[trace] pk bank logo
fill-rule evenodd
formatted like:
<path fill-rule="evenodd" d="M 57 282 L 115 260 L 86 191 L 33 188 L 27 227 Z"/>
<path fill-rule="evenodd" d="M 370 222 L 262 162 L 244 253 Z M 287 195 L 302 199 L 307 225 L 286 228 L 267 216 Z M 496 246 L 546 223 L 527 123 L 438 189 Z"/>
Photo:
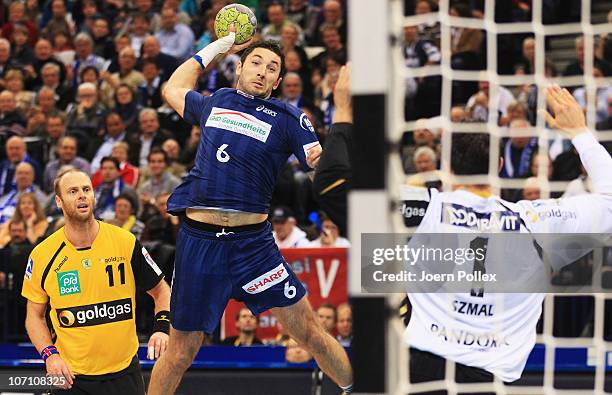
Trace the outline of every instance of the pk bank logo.
<path fill-rule="evenodd" d="M 62 272 L 58 272 L 57 275 L 59 294 L 61 296 L 79 293 L 81 292 L 81 290 L 79 278 L 78 271 L 74 270 L 72 271 Z"/>

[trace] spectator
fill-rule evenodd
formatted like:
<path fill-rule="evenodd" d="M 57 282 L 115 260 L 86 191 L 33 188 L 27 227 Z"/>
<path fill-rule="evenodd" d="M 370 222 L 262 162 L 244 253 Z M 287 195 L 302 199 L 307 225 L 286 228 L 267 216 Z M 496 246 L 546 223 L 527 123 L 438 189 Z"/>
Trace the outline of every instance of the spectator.
<path fill-rule="evenodd" d="M 111 155 L 113 145 L 117 142 L 122 141 L 126 141 L 128 136 L 123 121 L 118 113 L 114 112 L 109 112 L 105 117 L 105 134 L 101 137 L 96 136 L 89 145 L 87 158 L 91 158 L 91 171 L 96 172 L 101 165 L 101 159 L 110 155 Z"/>
<path fill-rule="evenodd" d="M 82 18 L 77 18 L 78 31 L 86 32 L 92 34 L 94 28 L 94 24 L 97 18 L 101 15 L 96 3 L 95 0 L 84 0 L 82 3 Z"/>
<path fill-rule="evenodd" d="M 284 330 L 284 328 L 278 319 L 276 319 L 276 328 L 278 332 L 275 338 L 271 339 L 264 339 L 264 343 L 265 345 L 286 347 L 291 340 L 289 336 Z"/>
<path fill-rule="evenodd" d="M 133 199 L 135 212 L 138 212 L 138 197 L 136 191 L 122 180 L 120 176 L 120 165 L 117 159 L 108 156 L 101 159 L 101 166 L 102 182 L 99 186 L 95 188 L 95 192 L 96 204 L 94 209 L 94 213 L 97 218 L 107 221 L 114 217 L 114 211 L 115 199 L 121 194 L 129 195 Z"/>
<path fill-rule="evenodd" d="M 30 46 L 34 46 L 37 39 L 37 28 L 32 22 L 26 19 L 25 8 L 25 3 L 15 1 L 10 3 L 9 10 L 8 21 L 2 26 L 1 33 L 2 37 L 6 39 L 10 39 L 16 24 L 20 24 L 26 27 L 28 33 Z"/>
<path fill-rule="evenodd" d="M 304 32 L 306 41 L 313 44 L 316 38 L 317 24 L 317 20 L 320 9 L 313 5 L 307 0 L 290 0 L 289 3 L 286 15 L 287 20 L 292 22 L 299 27 Z"/>
<path fill-rule="evenodd" d="M 155 62 L 161 71 L 161 81 L 167 81 L 171 75 L 178 66 L 177 59 L 170 55 L 161 51 L 160 41 L 154 36 L 147 36 L 143 43 L 142 52 L 139 65 L 142 67 L 144 61 L 147 60 Z"/>
<path fill-rule="evenodd" d="M 584 74 L 584 36 L 580 36 L 575 39 L 575 51 L 576 59 L 567 65 L 563 73 L 564 76 L 580 75 Z M 599 67 L 603 76 L 607 77 L 611 75 L 611 71 L 610 66 L 607 62 L 594 58 L 594 64 L 599 62 L 600 66 Z"/>
<path fill-rule="evenodd" d="M 301 78 L 298 74 L 293 72 L 285 73 L 282 83 L 282 100 L 292 105 L 297 108 L 307 107 L 312 108 L 313 104 L 308 98 L 304 97 L 303 92 L 303 86 Z"/>
<path fill-rule="evenodd" d="M 10 90 L 5 90 L 0 93 L 0 135 L 24 135 L 27 123 L 22 114 L 18 111 L 15 96 Z"/>
<path fill-rule="evenodd" d="M 142 106 L 138 104 L 134 91 L 130 86 L 121 82 L 115 90 L 114 101 L 116 103 L 115 107 L 115 111 L 120 115 L 124 122 L 129 133 L 133 133 L 137 132 L 138 126 L 138 116 L 142 109 Z"/>
<path fill-rule="evenodd" d="M 509 90 L 502 86 L 497 86 L 497 96 L 493 98 L 490 97 L 489 81 L 479 81 L 479 91 L 470 97 L 467 103 L 466 108 L 469 113 L 472 120 L 476 122 L 487 122 L 489 114 L 489 101 L 491 98 L 491 102 L 496 104 L 498 114 L 497 121 L 501 124 L 507 115 L 508 106 L 516 100 Z"/>
<path fill-rule="evenodd" d="M 321 34 L 323 43 L 325 49 L 320 53 L 311 59 L 312 68 L 318 70 L 322 73 L 324 73 L 326 69 L 326 61 L 330 55 L 336 55 L 340 58 L 346 59 L 347 54 L 346 49 L 342 43 L 341 37 L 337 28 L 329 25 L 322 26 Z"/>
<path fill-rule="evenodd" d="M 155 12 L 154 7 L 153 0 L 135 0 L 135 5 L 138 12 L 144 14 L 146 18 L 150 23 L 150 30 L 156 32 L 160 29 L 161 25 L 161 19 L 159 13 Z"/>
<path fill-rule="evenodd" d="M 532 156 L 530 171 L 532 176 L 538 178 L 540 173 L 540 169 L 544 169 L 546 173 L 546 179 L 551 180 L 553 175 L 553 166 L 550 158 L 548 154 L 541 153 L 537 153 Z"/>
<path fill-rule="evenodd" d="M 26 114 L 27 120 L 27 126 L 24 135 L 28 137 L 34 136 L 38 136 L 44 133 L 44 129 L 46 121 L 46 114 L 43 110 L 41 106 L 32 106 Z M 49 105 L 54 106 L 53 97 L 51 103 L 44 101 L 45 105 Z M 36 157 L 32 154 L 36 159 L 36 160 L 40 162 L 40 158 Z"/>
<path fill-rule="evenodd" d="M 523 40 L 522 47 L 522 58 L 515 66 L 515 73 L 520 74 L 524 74 L 529 75 L 534 74 L 535 70 L 535 39 L 532 37 L 528 37 Z"/>
<path fill-rule="evenodd" d="M 293 25 L 286 17 L 282 3 L 272 2 L 267 6 L 267 15 L 269 23 L 263 27 L 261 32 L 263 40 L 270 41 L 281 42 L 281 33 L 284 26 L 291 24 L 299 30 L 299 42 L 303 42 L 303 34 L 297 25 Z"/>
<path fill-rule="evenodd" d="M 37 199 L 39 204 L 42 205 L 46 202 L 47 198 L 38 186 L 34 184 L 34 168 L 29 162 L 21 162 L 16 166 L 15 173 L 15 186 L 7 193 L 0 197 L 0 224 L 1 224 L 9 220 L 14 214 L 18 199 L 22 193 L 27 192 L 32 193 Z"/>
<path fill-rule="evenodd" d="M 237 315 L 235 325 L 239 332 L 239 335 L 225 338 L 222 343 L 224 345 L 237 347 L 242 346 L 263 345 L 262 341 L 256 337 L 256 332 L 258 324 L 258 318 L 247 308 L 242 308 Z"/>
<path fill-rule="evenodd" d="M 312 100 L 314 93 L 313 81 L 315 80 L 314 75 L 312 78 L 308 67 L 304 66 L 300 58 L 299 53 L 294 50 L 290 50 L 285 53 L 285 60 L 286 74 L 291 73 L 295 73 L 299 75 L 302 82 L 304 95 Z M 317 84 L 321 84 L 321 71 L 317 69 L 316 74 Z"/>
<path fill-rule="evenodd" d="M 179 219 L 177 216 L 171 215 L 167 212 L 167 201 L 170 195 L 168 191 L 158 196 L 155 202 L 155 212 L 146 221 L 142 241 L 159 241 L 175 247 L 179 226 Z"/>
<path fill-rule="evenodd" d="M 336 324 L 336 312 L 337 314 L 336 308 L 334 305 L 327 303 L 323 303 L 317 308 L 316 312 L 319 322 L 322 326 L 328 333 L 333 334 Z"/>
<path fill-rule="evenodd" d="M 315 45 L 319 45 L 323 42 L 322 33 L 325 27 L 332 26 L 337 29 L 338 33 L 340 34 L 340 38 L 343 43 L 346 43 L 347 39 L 347 28 L 343 16 L 342 5 L 340 1 L 336 0 L 326 0 L 323 5 L 322 14 L 323 18 L 320 24 L 317 32 L 319 36 L 314 41 Z"/>
<path fill-rule="evenodd" d="M 51 3 L 51 19 L 44 24 L 41 34 L 44 37 L 48 39 L 54 37 L 57 32 L 63 32 L 69 36 L 74 33 L 75 27 L 70 14 L 67 13 L 66 6 L 64 0 L 53 0 Z"/>
<path fill-rule="evenodd" d="M 441 171 L 437 169 L 437 155 L 435 151 L 428 146 L 422 146 L 417 148 L 414 154 L 415 169 L 418 173 L 409 177 L 406 182 L 409 185 L 422 187 L 435 188 L 439 190 L 444 190 L 443 186 L 449 184 L 449 178 Z"/>
<path fill-rule="evenodd" d="M 414 154 L 419 147 L 424 147 L 426 146 L 432 148 L 436 153 L 438 143 L 427 119 L 420 119 L 416 121 L 415 128 L 412 134 L 413 144 L 409 142 L 410 133 L 406 132 L 402 138 L 401 157 L 405 174 L 411 174 L 416 172 L 416 169 L 414 165 Z"/>
<path fill-rule="evenodd" d="M 121 194 L 115 198 L 115 213 L 114 218 L 107 220 L 108 223 L 121 227 L 135 235 L 138 240 L 140 240 L 145 225 L 135 217 L 135 210 L 136 204 L 128 194 Z"/>
<path fill-rule="evenodd" d="M 536 177 L 528 177 L 525 181 L 522 192 L 522 199 L 527 200 L 537 200 L 541 198 L 540 187 L 538 181 Z"/>
<path fill-rule="evenodd" d="M 195 52 L 199 51 L 215 40 L 216 35 L 215 34 L 214 26 L 215 20 L 215 14 L 213 10 L 209 9 L 204 15 L 205 27 L 201 35 L 198 39 L 195 46 Z"/>
<path fill-rule="evenodd" d="M 194 43 L 194 34 L 188 26 L 182 23 L 177 23 L 177 15 L 175 10 L 169 7 L 164 7 L 161 12 L 161 24 L 162 28 L 155 35 L 161 46 L 161 51 L 168 54 L 181 61 L 192 55 Z"/>
<path fill-rule="evenodd" d="M 530 128 L 528 121 L 521 119 L 516 119 L 510 125 L 510 135 L 516 135 L 505 142 L 503 148 L 503 166 L 500 173 L 500 177 L 507 178 L 526 178 L 529 176 L 532 157 L 537 151 L 537 137 L 529 137 L 515 136 L 520 133 L 520 129 Z"/>
<path fill-rule="evenodd" d="M 286 346 L 285 357 L 286 361 L 290 363 L 305 363 L 309 362 L 313 358 L 311 354 L 297 343 L 294 339 L 290 339 L 286 341 Z"/>
<path fill-rule="evenodd" d="M 43 237 L 48 227 L 47 219 L 44 215 L 43 209 L 36 196 L 31 193 L 23 192 L 18 198 L 15 211 L 10 221 L 0 225 L 0 248 L 2 248 L 10 242 L 12 237 L 10 230 L 9 230 L 11 223 L 25 223 L 26 227 L 26 236 L 28 241 L 34 246 L 40 238 Z"/>
<path fill-rule="evenodd" d="M 293 215 L 292 211 L 287 207 L 283 206 L 279 206 L 273 210 L 270 218 L 273 228 L 273 237 L 279 249 L 285 248 L 304 247 L 309 243 L 305 232 L 300 229 L 296 224 L 296 220 Z"/>
<path fill-rule="evenodd" d="M 42 171 L 40 165 L 37 161 L 30 157 L 26 150 L 26 144 L 22 137 L 14 136 L 7 140 L 5 147 L 6 159 L 0 162 L 0 195 L 4 195 L 14 189 L 16 184 L 16 169 L 20 162 L 30 163 L 36 172 L 36 179 L 39 180 L 39 184 L 42 184 Z"/>
<path fill-rule="evenodd" d="M 596 128 L 598 130 L 612 130 L 612 95 L 609 95 L 606 100 L 607 114 L 607 115 L 604 119 L 597 123 Z"/>
<path fill-rule="evenodd" d="M 33 64 L 35 60 L 34 53 L 28 43 L 28 30 L 26 26 L 20 23 L 14 25 L 14 28 L 10 40 L 13 45 L 12 52 L 12 56 L 15 61 L 23 66 L 24 66 L 24 71 L 28 73 L 28 75 L 33 75 Z"/>
<path fill-rule="evenodd" d="M 156 111 L 150 108 L 144 108 L 139 115 L 139 121 L 140 133 L 132 135 L 128 140 L 130 147 L 130 153 L 129 162 L 134 165 L 144 169 L 148 166 L 148 155 L 154 147 L 160 147 L 168 139 L 173 137 L 171 133 L 160 128 L 159 120 Z"/>
<path fill-rule="evenodd" d="M 47 116 L 52 115 L 56 115 L 60 114 L 60 110 L 57 108 L 56 97 L 55 92 L 51 89 L 46 87 L 42 87 L 38 92 L 36 99 L 36 104 L 38 104 L 38 108 L 44 116 L 43 123 L 44 124 Z"/>
<path fill-rule="evenodd" d="M 428 23 L 423 23 L 418 26 L 418 32 L 420 37 L 425 40 L 432 42 L 436 47 L 440 47 L 440 38 L 441 32 L 440 23 L 437 21 L 433 21 Z M 414 13 L 416 15 L 422 15 L 437 11 L 434 7 L 434 3 L 429 0 L 419 0 L 415 2 Z"/>
<path fill-rule="evenodd" d="M 11 69 L 21 67 L 11 56 L 11 45 L 9 41 L 4 38 L 0 38 L 0 77 L 3 78 L 7 71 Z"/>
<path fill-rule="evenodd" d="M 178 143 L 175 139 L 172 138 L 165 141 L 162 145 L 162 149 L 166 154 L 168 161 L 168 171 L 173 175 L 179 179 L 182 179 L 187 173 L 186 167 L 179 162 L 181 151 L 180 147 Z"/>
<path fill-rule="evenodd" d="M 307 244 L 308 247 L 319 248 L 331 247 L 344 248 L 349 248 L 351 244 L 346 238 L 339 236 L 339 230 L 337 225 L 329 218 L 325 215 L 323 215 L 321 220 L 322 228 L 320 236 L 316 239 Z"/>
<path fill-rule="evenodd" d="M 33 87 L 37 88 L 40 87 L 43 82 L 42 77 L 42 71 L 44 66 L 48 64 L 55 64 L 58 68 L 57 70 L 60 74 L 58 80 L 52 85 L 59 85 L 59 83 L 65 81 L 66 75 L 65 67 L 63 63 L 54 58 L 52 45 L 50 41 L 41 37 L 34 47 L 34 52 L 35 60 L 34 58 L 33 68 L 36 75 L 32 82 Z"/>
<path fill-rule="evenodd" d="M 125 47 L 119 54 L 119 71 L 115 73 L 111 74 L 107 72 L 102 72 L 101 76 L 104 81 L 101 86 L 102 102 L 109 108 L 113 108 L 116 104 L 113 97 L 116 89 L 122 84 L 128 85 L 132 90 L 136 90 L 145 80 L 143 74 L 133 68 L 136 66 L 136 57 L 134 51 L 131 47 Z"/>
<path fill-rule="evenodd" d="M 152 60 L 144 60 L 142 63 L 142 73 L 145 80 L 138 88 L 138 104 L 144 107 L 156 108 L 162 106 L 161 87 L 162 81 L 160 77 L 160 71 L 156 62 Z"/>
<path fill-rule="evenodd" d="M 453 106 L 451 109 L 450 114 L 451 122 L 459 123 L 468 121 L 467 120 L 467 114 L 464 106 Z"/>
<path fill-rule="evenodd" d="M 141 50 L 143 43 L 145 39 L 151 32 L 150 25 L 149 21 L 144 13 L 138 12 L 134 14 L 130 28 L 130 34 L 131 44 L 137 58 L 141 57 Z"/>
<path fill-rule="evenodd" d="M 336 310 L 337 314 L 336 329 L 338 333 L 336 337 L 340 344 L 345 347 L 349 347 L 352 339 L 352 324 L 353 326 L 352 309 L 348 303 L 340 304 Z"/>
<path fill-rule="evenodd" d="M 484 36 L 483 32 L 477 29 L 456 27 L 451 29 L 451 47 L 453 68 L 473 70 L 481 66 L 481 62 L 479 58 L 479 54 L 481 50 L 481 46 Z M 467 4 L 457 2 L 450 6 L 450 15 L 455 17 L 472 18 L 471 10 Z"/>
<path fill-rule="evenodd" d="M 49 163 L 58 158 L 57 150 L 59 139 L 65 135 L 66 127 L 64 117 L 60 114 L 51 114 L 46 118 L 45 125 L 45 129 L 41 136 L 41 140 L 31 150 L 37 153 L 36 158 L 39 163 Z"/>
<path fill-rule="evenodd" d="M 76 136 L 79 143 L 79 147 L 87 147 L 90 143 L 91 139 L 97 136 L 102 124 L 106 110 L 104 106 L 98 102 L 98 89 L 93 83 L 85 82 L 78 86 L 77 95 L 77 102 L 70 105 L 67 109 L 67 114 L 66 127 L 69 134 Z M 89 161 L 93 156 L 89 157 L 85 156 Z M 82 152 L 85 151 L 78 149 Z"/>
<path fill-rule="evenodd" d="M 72 64 L 76 54 L 76 52 L 73 47 L 71 37 L 67 31 L 57 30 L 51 38 L 53 49 L 54 56 L 60 61 L 65 64 L 68 65 Z M 67 69 L 67 81 L 72 88 L 73 86 L 72 77 L 72 73 L 68 74 L 71 70 Z"/>
<path fill-rule="evenodd" d="M 5 86 L 7 90 L 13 94 L 16 105 L 16 110 L 22 114 L 27 114 L 34 100 L 34 96 L 33 92 L 24 89 L 25 85 L 24 76 L 21 70 L 14 69 L 16 70 L 9 70 L 5 75 Z"/>
<path fill-rule="evenodd" d="M 139 180 L 139 171 L 138 167 L 133 166 L 127 161 L 128 157 L 129 147 L 127 143 L 123 141 L 118 141 L 113 144 L 111 153 L 111 157 L 116 158 L 120 165 L 120 176 L 125 183 L 131 187 L 135 188 Z M 101 169 L 99 169 L 92 177 L 92 186 L 95 188 L 103 182 Z"/>
<path fill-rule="evenodd" d="M 608 100 L 612 95 L 612 86 L 608 85 L 606 86 L 599 86 L 596 88 L 595 109 L 595 123 L 597 124 L 605 121 L 608 117 Z M 581 87 L 574 90 L 573 95 L 576 100 L 586 112 L 587 98 L 586 87 Z M 600 80 L 603 76 L 602 69 L 602 62 L 598 61 L 593 64 L 593 77 Z"/>
<path fill-rule="evenodd" d="M 77 87 L 82 82 L 79 77 L 82 69 L 87 66 L 93 66 L 99 71 L 104 70 L 107 65 L 107 60 L 94 54 L 93 49 L 94 44 L 91 36 L 86 33 L 78 33 L 74 40 L 75 48 L 75 58 L 71 65 L 72 77 L 72 86 Z"/>
<path fill-rule="evenodd" d="M 298 53 L 303 64 L 308 64 L 309 60 L 307 55 L 305 51 L 302 46 L 302 42 L 300 42 L 300 31 L 298 26 L 293 23 L 286 23 L 282 28 L 281 33 L 281 37 L 280 44 L 284 54 L 285 53 L 290 50 L 294 50 Z"/>
<path fill-rule="evenodd" d="M 417 148 L 414 154 L 414 165 L 417 173 L 428 172 L 433 171 L 437 169 L 437 159 L 435 151 L 431 148 L 427 146 L 422 146 Z"/>
<path fill-rule="evenodd" d="M 48 89 L 52 90 L 57 97 L 57 105 L 60 109 L 65 110 L 70 102 L 72 102 L 74 98 L 74 91 L 63 82 L 62 83 L 61 72 L 64 68 L 52 62 L 47 62 L 42 66 L 40 71 L 42 87 Z"/>
<path fill-rule="evenodd" d="M 54 191 L 54 182 L 56 177 L 59 173 L 59 169 L 63 166 L 72 166 L 81 170 L 90 175 L 91 170 L 89 162 L 81 157 L 77 156 L 77 139 L 71 136 L 64 136 L 59 139 L 57 147 L 58 158 L 47 163 L 44 173 L 43 181 L 43 188 L 45 192 L 49 194 Z"/>
<path fill-rule="evenodd" d="M 159 147 L 154 147 L 150 152 L 148 156 L 148 167 L 151 173 L 151 177 L 140 185 L 138 192 L 144 204 L 148 203 L 154 205 L 156 200 L 162 193 L 169 192 L 173 192 L 176 187 L 181 183 L 181 180 L 177 178 L 168 171 L 167 166 L 167 157 L 165 152 Z"/>
<path fill-rule="evenodd" d="M 111 32 L 108 20 L 98 15 L 94 20 L 91 32 L 93 43 L 93 50 L 94 54 L 102 58 L 111 59 L 115 56 L 115 46 L 111 36 Z"/>
<path fill-rule="evenodd" d="M 124 33 L 117 36 L 114 40 L 114 53 L 118 55 L 122 51 L 127 48 L 131 48 L 131 43 L 129 35 Z M 106 70 L 100 70 L 103 71 L 107 71 L 112 74 L 116 73 L 120 70 L 119 59 L 116 55 L 108 61 L 110 62 Z"/>

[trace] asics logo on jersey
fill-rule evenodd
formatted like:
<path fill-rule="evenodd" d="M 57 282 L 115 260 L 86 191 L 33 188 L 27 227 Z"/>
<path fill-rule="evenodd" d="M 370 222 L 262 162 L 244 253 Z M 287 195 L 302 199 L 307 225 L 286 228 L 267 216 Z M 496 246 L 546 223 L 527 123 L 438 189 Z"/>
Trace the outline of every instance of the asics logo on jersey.
<path fill-rule="evenodd" d="M 271 110 L 265 107 L 264 105 L 261 105 L 256 108 L 256 111 L 261 112 L 262 112 L 273 117 L 275 117 L 277 116 L 277 112 Z"/>
<path fill-rule="evenodd" d="M 242 286 L 243 290 L 250 294 L 255 294 L 259 293 L 268 289 L 276 284 L 280 283 L 286 279 L 289 275 L 283 264 L 279 264 L 278 266 L 253 280 Z"/>
<path fill-rule="evenodd" d="M 127 320 L 132 319 L 132 314 L 133 308 L 131 298 L 129 298 L 94 304 L 71 307 L 57 310 L 57 315 L 60 326 L 65 328 L 72 327 L 81 327 L 97 325 Z"/>
<path fill-rule="evenodd" d="M 260 120 L 250 114 L 234 110 L 217 107 L 213 107 L 205 125 L 207 127 L 212 127 L 222 129 L 250 137 L 265 143 L 270 133 L 272 127 L 270 124 Z"/>
<path fill-rule="evenodd" d="M 457 204 L 447 203 L 443 203 L 442 208 L 442 215 L 441 222 L 452 225 L 464 227 L 481 231 L 495 230 L 510 231 L 520 231 L 520 218 L 518 213 L 510 211 L 496 211 L 488 213 L 484 213 L 478 212 L 469 207 L 467 207 Z"/>

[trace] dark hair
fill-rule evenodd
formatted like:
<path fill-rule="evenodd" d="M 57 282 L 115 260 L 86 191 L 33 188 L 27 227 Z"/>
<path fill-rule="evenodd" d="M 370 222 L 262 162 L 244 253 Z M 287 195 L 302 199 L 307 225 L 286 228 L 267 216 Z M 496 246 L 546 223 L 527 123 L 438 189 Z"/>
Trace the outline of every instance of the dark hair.
<path fill-rule="evenodd" d="M 16 219 L 18 218 L 13 218 L 9 220 L 8 223 L 7 229 L 11 230 L 10 229 L 11 225 L 15 225 L 24 224 L 24 229 L 28 230 L 26 229 L 28 228 L 26 220 L 22 218 Z"/>
<path fill-rule="evenodd" d="M 337 314 L 336 306 L 330 303 L 322 303 L 317 309 L 317 311 L 322 308 L 325 308 L 333 310 L 334 314 L 334 321 L 336 320 Z"/>
<path fill-rule="evenodd" d="M 455 9 L 459 15 L 459 17 L 468 18 L 472 18 L 473 16 L 469 5 L 463 2 L 459 1 L 456 2 L 452 4 L 451 4 L 450 8 L 455 8 Z"/>
<path fill-rule="evenodd" d="M 90 71 L 94 71 L 95 75 L 96 74 L 98 81 L 100 78 L 100 73 L 98 69 L 94 66 L 89 65 L 82 68 L 79 73 L 79 76 L 82 82 L 83 78 L 83 76 L 86 72 Z"/>
<path fill-rule="evenodd" d="M 151 59 L 146 59 L 142 61 L 141 69 L 145 69 L 143 68 L 147 65 L 153 65 L 159 70 L 160 68 L 157 62 Z"/>
<path fill-rule="evenodd" d="M 452 133 L 451 170 L 458 175 L 477 175 L 488 174 L 489 164 L 489 152 L 490 138 L 488 134 L 480 133 Z"/>
<path fill-rule="evenodd" d="M 283 76 L 285 72 L 285 68 L 284 55 L 279 44 L 275 42 L 269 41 L 259 42 L 255 43 L 244 49 L 240 56 L 240 60 L 242 64 L 244 64 L 248 55 L 256 49 L 261 48 L 266 49 L 274 53 L 280 57 L 281 70 L 279 76 L 279 78 Z"/>
<path fill-rule="evenodd" d="M 131 206 L 131 213 L 134 214 L 135 212 L 136 206 L 137 208 L 136 203 L 133 197 L 127 194 L 123 193 L 122 193 L 115 198 L 115 204 L 118 200 L 123 199 L 129 202 Z"/>
<path fill-rule="evenodd" d="M 120 171 L 120 165 L 119 161 L 115 158 L 110 156 L 106 156 L 102 158 L 100 162 L 100 168 L 106 162 L 112 162 L 115 166 L 118 171 Z"/>
<path fill-rule="evenodd" d="M 152 155 L 158 154 L 162 154 L 165 162 L 167 166 L 168 164 L 168 158 L 166 153 L 164 150 L 157 146 L 156 146 L 152 148 L 147 156 L 147 161 L 150 161 Z"/>
<path fill-rule="evenodd" d="M 236 320 L 237 322 L 240 318 L 240 315 L 243 310 L 246 310 L 250 312 L 255 318 L 257 323 L 259 322 L 259 318 L 258 315 L 253 314 L 251 310 L 247 307 L 242 307 L 238 312 L 236 315 Z"/>

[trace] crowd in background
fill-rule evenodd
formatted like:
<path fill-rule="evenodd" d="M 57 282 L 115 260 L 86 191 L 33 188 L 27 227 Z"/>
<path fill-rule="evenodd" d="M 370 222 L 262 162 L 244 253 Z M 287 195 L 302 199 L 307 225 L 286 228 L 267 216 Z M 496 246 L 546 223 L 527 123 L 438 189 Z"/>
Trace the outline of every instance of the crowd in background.
<path fill-rule="evenodd" d="M 19 295 L 28 254 L 37 243 L 63 225 L 62 212 L 56 207 L 53 181 L 58 173 L 68 166 L 79 168 L 91 176 L 96 199 L 94 214 L 99 219 L 131 231 L 148 249 L 169 280 L 172 276 L 174 253 L 179 220 L 165 211 L 168 197 L 194 164 L 201 128 L 187 124 L 165 101 L 161 93 L 164 85 L 178 65 L 215 39 L 214 18 L 221 8 L 236 1 L 220 0 L 28 0 L 0 2 L 0 291 L 0 316 L 7 328 L 0 328 L 0 341 L 25 339 L 23 324 L 25 302 Z M 286 1 L 247 0 L 238 2 L 251 7 L 258 19 L 258 30 L 254 40 L 272 40 L 279 43 L 284 53 L 287 72 L 281 86 L 274 94 L 277 98 L 300 108 L 309 116 L 321 141 L 325 140 L 334 112 L 332 91 L 341 65 L 346 62 L 346 3 L 338 0 L 294 0 Z M 292 156 L 285 165 L 273 196 L 271 217 L 279 247 L 348 247 L 348 241 L 340 236 L 337 227 L 318 207 L 312 196 L 312 185 L 308 176 L 300 171 L 297 159 Z M 204 95 L 235 86 L 238 55 L 218 56 L 198 78 L 196 89 Z M 148 334 L 151 304 L 144 294 L 139 296 L 138 331 Z"/>
<path fill-rule="evenodd" d="M 542 196 L 538 181 L 539 171 L 547 171 L 543 178 L 553 181 L 572 181 L 564 192 L 553 192 L 551 197 L 570 196 L 591 191 L 590 183 L 570 142 L 557 135 L 550 142 L 545 153 L 539 150 L 537 137 L 527 137 L 520 130 L 536 126 L 538 88 L 534 83 L 511 87 L 496 86 L 496 95 L 492 97 L 491 83 L 487 80 L 475 81 L 452 81 L 450 121 L 459 123 L 466 122 L 480 123 L 489 121 L 489 106 L 494 104 L 498 116 L 492 115 L 500 127 L 507 129 L 509 137 L 501 139 L 500 154 L 504 160 L 499 177 L 511 179 L 525 179 L 524 189 L 502 189 L 502 197 L 511 201 L 522 199 L 535 200 Z M 441 76 L 431 76 L 420 78 L 406 78 L 405 117 L 407 121 L 416 121 L 414 130 L 406 132 L 402 137 L 400 152 L 404 172 L 409 175 L 407 182 L 413 185 L 427 185 L 441 187 L 448 180 L 440 170 L 441 151 L 440 142 L 443 129 L 437 118 L 440 114 L 441 92 Z M 536 58 L 535 39 L 532 33 L 497 36 L 497 72 L 502 75 L 534 75 Z M 440 64 L 440 23 L 405 26 L 403 34 L 403 53 L 406 67 L 411 68 Z M 486 32 L 476 29 L 456 27 L 451 29 L 451 67 L 456 70 L 487 70 Z M 545 59 L 545 78 L 584 75 L 585 40 L 583 36 L 575 36 L 575 57 L 562 69 L 558 69 L 548 50 Z M 593 78 L 610 77 L 612 73 L 612 33 L 594 37 Z M 513 22 L 531 22 L 533 10 L 531 1 L 514 1 L 510 2 L 495 2 L 495 21 L 500 23 Z M 556 1 L 543 1 L 543 23 L 580 22 L 580 1 L 567 1 L 562 8 Z M 597 130 L 612 130 L 612 86 L 603 84 L 595 89 L 595 122 L 593 126 Z M 484 1 L 472 0 L 468 1 L 451 1 L 449 12 L 452 16 L 468 18 L 484 18 Z M 436 2 L 427 0 L 405 1 L 407 13 L 416 15 L 438 11 Z M 567 86 L 570 91 L 586 112 L 587 94 L 585 86 Z M 612 153 L 611 141 L 602 143 Z M 608 23 L 612 23 L 612 10 L 608 15 Z"/>

